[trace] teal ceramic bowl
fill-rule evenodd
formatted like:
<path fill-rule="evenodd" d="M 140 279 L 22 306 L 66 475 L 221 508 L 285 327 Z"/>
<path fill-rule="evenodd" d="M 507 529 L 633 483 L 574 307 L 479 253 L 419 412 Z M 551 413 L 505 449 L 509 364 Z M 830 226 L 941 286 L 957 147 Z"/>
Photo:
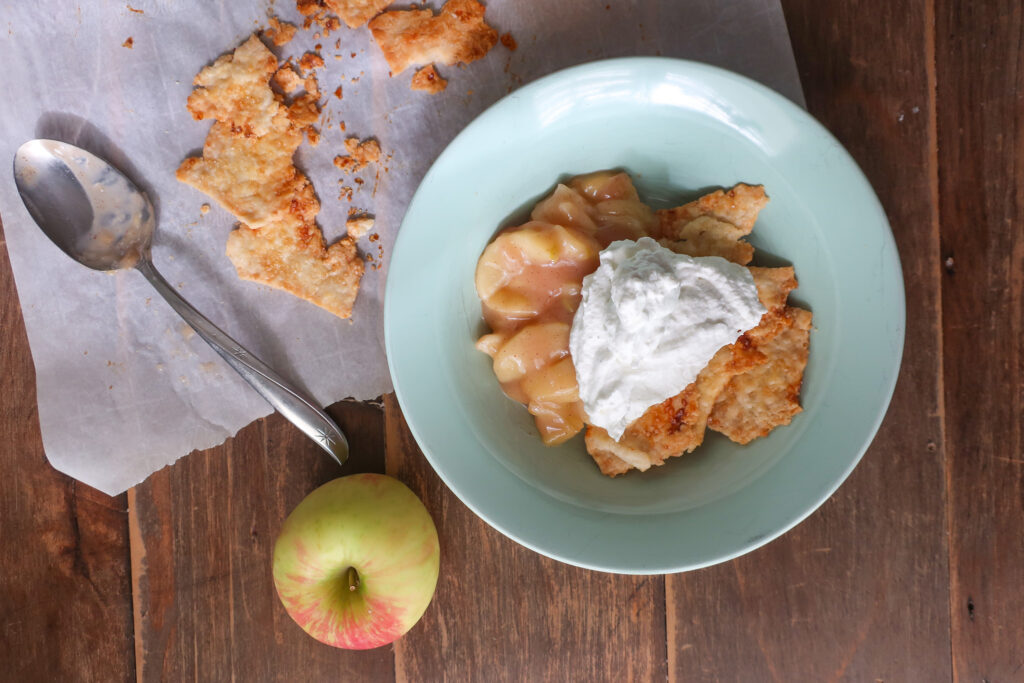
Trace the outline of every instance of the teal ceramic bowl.
<path fill-rule="evenodd" d="M 440 477 L 469 508 L 502 533 L 539 553 L 578 566 L 611 572 L 644 574 L 686 571 L 734 558 L 777 537 L 809 515 L 837 489 L 867 449 L 886 411 L 897 377 L 904 339 L 905 301 L 898 253 L 882 207 L 854 161 L 836 140 L 807 113 L 773 91 L 735 74 L 697 63 L 661 58 L 626 58 L 573 67 L 530 84 L 495 104 L 458 135 L 428 171 L 406 214 L 391 259 L 385 306 L 386 349 L 397 396 L 416 440 Z M 613 480 L 602 476 L 585 451 L 582 435 L 556 448 L 544 447 L 525 408 L 503 396 L 486 357 L 472 346 L 484 328 L 473 281 L 476 260 L 496 231 L 572 174 L 618 167 L 632 174 L 642 197 L 656 208 L 678 205 L 708 190 L 741 182 L 763 184 L 771 199 L 749 239 L 757 249 L 754 265 L 794 264 L 800 286 L 790 299 L 814 311 L 810 356 L 802 391 L 803 412 L 765 438 L 741 447 L 710 431 L 699 450 L 644 473 L 633 472 Z"/>

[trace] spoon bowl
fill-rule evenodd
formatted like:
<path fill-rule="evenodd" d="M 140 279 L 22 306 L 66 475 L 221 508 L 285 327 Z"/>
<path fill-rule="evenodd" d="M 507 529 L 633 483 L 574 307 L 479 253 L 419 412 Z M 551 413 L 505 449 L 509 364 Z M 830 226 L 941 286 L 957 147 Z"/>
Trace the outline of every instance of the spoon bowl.
<path fill-rule="evenodd" d="M 73 259 L 93 269 L 107 271 L 133 267 L 144 254 L 148 254 L 155 226 L 154 210 L 148 197 L 117 169 L 95 156 L 75 146 L 52 140 L 30 140 L 18 149 L 14 162 L 15 181 L 26 207 L 37 224 L 58 247 Z"/>
<path fill-rule="evenodd" d="M 110 271 L 134 268 L 143 274 L 155 289 L 212 348 L 276 409 L 322 447 L 339 465 L 348 457 L 348 441 L 332 419 L 309 398 L 208 320 L 178 294 L 157 271 L 151 259 L 151 244 L 156 225 L 153 207 L 147 195 L 114 166 L 81 148 L 60 141 L 37 139 L 25 143 L 16 151 L 13 168 L 16 185 L 26 208 L 42 231 L 69 257 L 94 270 Z"/>

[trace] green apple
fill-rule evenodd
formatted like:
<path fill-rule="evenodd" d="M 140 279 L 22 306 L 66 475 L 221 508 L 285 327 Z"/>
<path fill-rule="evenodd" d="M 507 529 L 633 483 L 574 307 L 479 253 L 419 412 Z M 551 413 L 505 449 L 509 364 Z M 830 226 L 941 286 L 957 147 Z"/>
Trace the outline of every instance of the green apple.
<path fill-rule="evenodd" d="M 433 597 L 439 570 L 439 542 L 433 519 L 417 496 L 399 480 L 380 474 L 355 474 L 330 481 L 309 494 L 287 518 L 274 546 L 273 573 L 275 586 L 288 614 L 302 629 L 321 642 L 345 649 L 369 649 L 390 643 L 409 630 L 420 619 Z"/>

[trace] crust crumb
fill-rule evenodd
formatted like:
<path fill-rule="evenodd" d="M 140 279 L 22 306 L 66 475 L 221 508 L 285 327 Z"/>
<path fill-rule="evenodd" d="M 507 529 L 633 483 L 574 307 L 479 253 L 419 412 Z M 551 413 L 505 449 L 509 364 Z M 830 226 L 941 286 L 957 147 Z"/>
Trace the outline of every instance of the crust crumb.
<path fill-rule="evenodd" d="M 271 27 L 264 31 L 264 35 L 276 46 L 283 46 L 292 40 L 296 32 L 296 26 L 286 22 L 281 22 L 276 16 L 272 16 L 267 20 Z"/>
<path fill-rule="evenodd" d="M 412 90 L 427 92 L 431 94 L 436 94 L 445 90 L 447 86 L 447 80 L 440 76 L 432 63 L 420 69 L 414 74 L 410 86 Z"/>
<path fill-rule="evenodd" d="M 286 94 L 291 94 L 303 86 L 303 80 L 294 69 L 291 65 L 286 65 L 279 68 L 273 77 L 272 82 Z"/>
<path fill-rule="evenodd" d="M 356 215 L 347 219 L 346 226 L 348 236 L 354 239 L 358 239 L 366 235 L 373 229 L 375 222 L 373 217 L 365 215 Z"/>
<path fill-rule="evenodd" d="M 307 52 L 299 59 L 298 66 L 304 71 L 309 71 L 313 69 L 325 67 L 325 63 L 320 55 L 314 52 Z"/>
<path fill-rule="evenodd" d="M 344 144 L 348 155 L 335 157 L 333 164 L 346 173 L 352 173 L 360 171 L 371 163 L 376 163 L 381 158 L 381 149 L 379 143 L 372 137 L 361 142 L 355 137 L 347 138 Z"/>

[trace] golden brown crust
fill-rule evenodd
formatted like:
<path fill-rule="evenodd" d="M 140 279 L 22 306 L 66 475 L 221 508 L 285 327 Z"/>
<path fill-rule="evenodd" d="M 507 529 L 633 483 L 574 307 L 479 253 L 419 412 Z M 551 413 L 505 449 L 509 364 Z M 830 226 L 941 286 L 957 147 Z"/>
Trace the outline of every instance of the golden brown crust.
<path fill-rule="evenodd" d="M 318 103 L 318 93 L 307 93 L 295 99 L 288 107 L 288 116 L 294 127 L 303 128 L 310 126 L 319 120 L 320 115 L 320 111 Z"/>
<path fill-rule="evenodd" d="M 812 314 L 806 310 L 787 307 L 783 315 L 789 323 L 782 331 L 758 347 L 766 357 L 766 362 L 732 378 L 717 398 L 707 425 L 739 444 L 745 444 L 756 438 L 765 436 L 777 426 L 788 424 L 801 409 L 799 398 L 804 370 L 807 362 Z"/>
<path fill-rule="evenodd" d="M 734 225 L 742 231 L 742 236 L 750 233 L 760 211 L 769 201 L 762 185 L 753 186 L 741 183 L 727 191 L 717 190 L 685 205 L 671 209 L 658 211 L 664 236 L 673 237 L 668 231 L 674 226 L 680 226 L 699 217 L 707 216 Z"/>
<path fill-rule="evenodd" d="M 323 2 L 320 0 L 296 0 L 296 8 L 299 13 L 307 17 L 313 16 L 323 11 Z"/>
<path fill-rule="evenodd" d="M 337 156 L 333 162 L 336 167 L 348 173 L 358 172 L 371 163 L 379 162 L 381 155 L 381 149 L 377 140 L 371 138 L 361 141 L 353 136 L 345 140 L 345 146 L 348 156 Z"/>
<path fill-rule="evenodd" d="M 347 236 L 326 249 L 320 231 L 314 223 L 282 222 L 255 231 L 243 225 L 229 235 L 226 251 L 241 278 L 273 286 L 316 304 L 342 318 L 350 317 L 364 268 L 353 240 Z"/>
<path fill-rule="evenodd" d="M 657 211 L 662 245 L 676 252 L 694 256 L 720 256 L 741 265 L 746 265 L 752 260 L 754 249 L 749 243 L 740 240 L 750 233 L 758 214 L 768 201 L 762 186 L 740 184 L 727 191 L 718 190 L 680 207 Z"/>
<path fill-rule="evenodd" d="M 753 258 L 754 249 L 749 243 L 739 240 L 745 233 L 731 224 L 706 215 L 668 228 L 673 237 L 662 237 L 658 242 L 663 246 L 675 252 L 695 257 L 702 256 L 719 256 L 740 265 L 747 265 Z M 662 220 L 663 235 L 667 227 Z"/>
<path fill-rule="evenodd" d="M 308 71 L 319 68 L 323 68 L 325 65 L 323 59 L 318 53 L 312 52 L 307 52 L 299 59 L 298 66 L 304 71 Z"/>
<path fill-rule="evenodd" d="M 390 4 L 394 0 L 325 0 L 325 5 L 338 15 L 349 28 L 356 28 L 366 23 Z"/>
<path fill-rule="evenodd" d="M 296 26 L 285 22 L 281 22 L 276 16 L 272 16 L 267 19 L 271 27 L 264 31 L 265 36 L 276 46 L 282 46 L 291 41 L 296 32 Z"/>
<path fill-rule="evenodd" d="M 436 94 L 445 90 L 447 86 L 447 80 L 441 77 L 432 63 L 416 71 L 411 81 L 411 89 L 417 91 L 422 91 L 432 94 Z"/>
<path fill-rule="evenodd" d="M 177 178 L 212 197 L 245 224 L 257 229 L 267 224 L 281 220 L 290 209 L 294 197 L 308 181 L 293 166 L 291 157 L 302 141 L 302 129 L 292 126 L 286 110 L 282 107 L 273 121 L 272 127 L 262 136 L 243 134 L 232 122 L 218 121 L 212 126 L 204 144 L 202 156 L 184 159 L 177 172 Z"/>
<path fill-rule="evenodd" d="M 288 291 L 343 317 L 350 317 L 364 267 L 352 239 L 346 237 L 327 249 L 315 220 L 320 207 L 309 180 L 292 164 L 292 155 L 301 143 L 303 134 L 320 117 L 315 93 L 304 94 L 287 107 L 269 85 L 270 76 L 277 68 L 276 59 L 254 35 L 232 54 L 223 56 L 196 77 L 197 89 L 189 99 L 189 108 L 197 118 L 216 118 L 204 144 L 202 157 L 186 158 L 177 171 L 177 177 L 217 200 L 243 223 L 229 236 L 226 251 L 241 278 L 256 281 Z M 317 87 L 306 80 L 307 89 Z"/>
<path fill-rule="evenodd" d="M 436 17 L 430 9 L 389 11 L 379 15 L 369 22 L 370 30 L 388 62 L 392 75 L 396 75 L 415 64 L 438 63 L 448 65 L 472 62 L 483 57 L 498 41 L 498 33 L 484 21 L 485 7 L 475 0 L 448 0 Z"/>
<path fill-rule="evenodd" d="M 304 86 L 304 82 L 291 65 L 284 65 L 273 76 L 272 82 L 286 94 L 290 94 Z"/>
<path fill-rule="evenodd" d="M 789 293 L 798 287 L 793 266 L 775 268 L 753 267 L 748 268 L 754 280 L 760 302 L 769 312 L 785 307 Z"/>
<path fill-rule="evenodd" d="M 267 85 L 268 78 L 277 70 L 277 59 L 254 34 L 233 53 L 219 57 L 213 64 L 201 70 L 193 81 L 197 87 L 189 96 L 187 106 L 195 119 L 200 120 L 210 118 L 220 121 L 230 121 L 240 133 L 247 135 L 265 135 L 270 129 L 278 110 L 274 93 Z"/>

